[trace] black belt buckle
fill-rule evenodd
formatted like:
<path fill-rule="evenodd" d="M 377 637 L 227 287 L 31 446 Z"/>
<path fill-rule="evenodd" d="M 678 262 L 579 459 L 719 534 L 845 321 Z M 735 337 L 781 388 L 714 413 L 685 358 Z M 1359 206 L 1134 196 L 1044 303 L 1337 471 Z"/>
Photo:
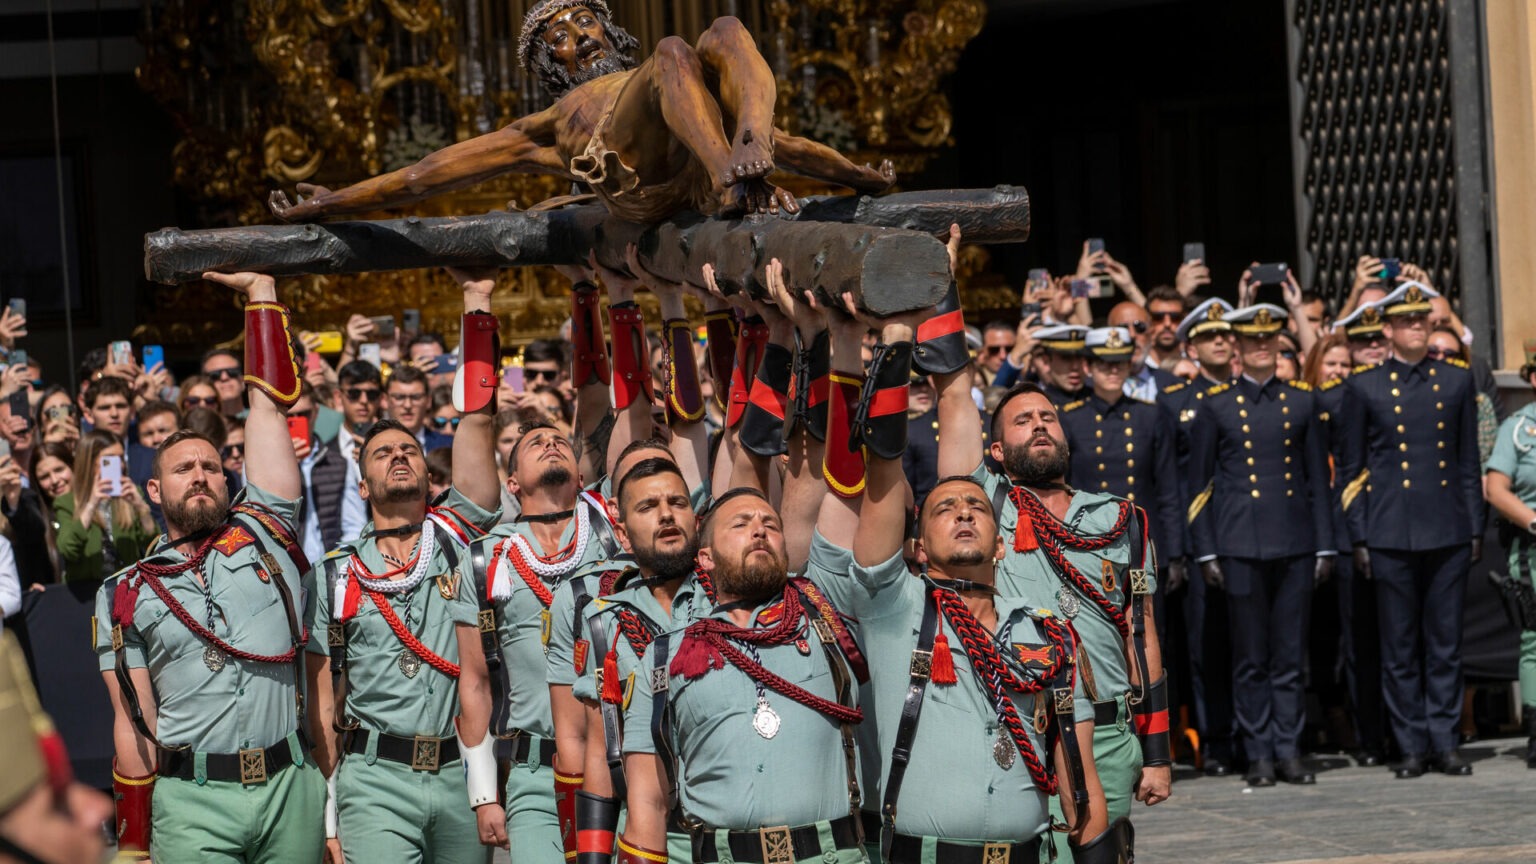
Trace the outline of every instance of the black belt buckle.
<path fill-rule="evenodd" d="M 240 781 L 243 785 L 250 785 L 267 782 L 268 777 L 265 751 L 261 748 L 241 749 L 238 754 Z"/>
<path fill-rule="evenodd" d="M 410 767 L 416 771 L 438 771 L 439 765 L 442 739 L 419 736 L 415 736 L 413 740 L 412 757 Z"/>
<path fill-rule="evenodd" d="M 796 857 L 790 828 L 786 825 L 760 828 L 758 832 L 763 853 L 762 864 L 794 864 Z"/>

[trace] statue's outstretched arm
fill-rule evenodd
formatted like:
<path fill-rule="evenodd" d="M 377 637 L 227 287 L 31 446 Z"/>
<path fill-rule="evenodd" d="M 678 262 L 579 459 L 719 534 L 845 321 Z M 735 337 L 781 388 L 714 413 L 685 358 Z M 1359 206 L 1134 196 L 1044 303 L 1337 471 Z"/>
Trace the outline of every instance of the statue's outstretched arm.
<path fill-rule="evenodd" d="M 788 134 L 780 129 L 774 128 L 774 156 L 777 167 L 796 174 L 845 186 L 860 192 L 878 192 L 889 188 L 896 180 L 894 168 L 889 160 L 883 161 L 880 166 L 857 165 L 832 148 L 812 140 Z"/>
<path fill-rule="evenodd" d="M 554 118 L 549 110 L 520 119 L 499 130 L 455 144 L 429 154 L 416 164 L 334 191 L 314 186 L 311 198 L 291 202 L 283 191 L 273 191 L 268 202 L 275 216 L 288 222 L 308 221 L 329 216 L 360 213 L 417 202 L 451 190 L 463 188 L 509 172 L 564 174 L 563 164 L 552 145 Z"/>

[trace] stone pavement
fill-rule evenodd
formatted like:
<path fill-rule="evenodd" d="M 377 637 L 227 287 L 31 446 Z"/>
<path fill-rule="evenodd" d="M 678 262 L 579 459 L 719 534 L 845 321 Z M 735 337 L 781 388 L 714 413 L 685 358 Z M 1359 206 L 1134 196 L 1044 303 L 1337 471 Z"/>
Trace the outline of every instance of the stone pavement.
<path fill-rule="evenodd" d="M 1440 864 L 1447 862 L 1507 864 L 1536 862 L 1536 771 L 1528 770 L 1523 759 L 1525 738 L 1483 741 L 1462 749 L 1475 768 L 1474 776 L 1464 778 L 1430 774 L 1414 780 L 1398 780 L 1385 768 L 1362 769 L 1343 756 L 1327 754 L 1305 760 L 1317 773 L 1317 785 L 1306 787 L 1279 785 L 1271 789 L 1249 790 L 1240 778 L 1206 778 L 1180 765 L 1170 801 L 1150 809 L 1135 805 L 1138 864 L 1260 864 L 1265 861 L 1310 864 Z"/>

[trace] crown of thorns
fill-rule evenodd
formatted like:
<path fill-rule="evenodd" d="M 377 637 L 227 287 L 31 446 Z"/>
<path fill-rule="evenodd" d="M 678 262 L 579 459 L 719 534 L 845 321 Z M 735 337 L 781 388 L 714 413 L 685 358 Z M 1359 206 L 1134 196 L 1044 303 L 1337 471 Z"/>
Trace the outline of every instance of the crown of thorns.
<path fill-rule="evenodd" d="M 525 16 L 519 40 L 518 49 L 519 63 L 526 68 L 530 49 L 536 35 L 541 29 L 540 25 L 561 12 L 578 7 L 585 7 L 606 21 L 612 21 L 612 15 L 605 0 L 542 0 L 530 9 Z"/>

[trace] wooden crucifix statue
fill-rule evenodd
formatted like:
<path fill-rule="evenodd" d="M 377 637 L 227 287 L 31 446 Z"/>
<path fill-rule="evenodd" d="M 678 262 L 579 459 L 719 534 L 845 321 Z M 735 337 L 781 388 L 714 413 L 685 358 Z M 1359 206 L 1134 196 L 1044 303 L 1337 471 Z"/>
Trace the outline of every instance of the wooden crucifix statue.
<path fill-rule="evenodd" d="M 271 211 L 285 221 L 307 221 L 407 204 L 509 172 L 554 174 L 587 184 L 616 217 L 647 225 L 688 210 L 712 216 L 798 211 L 797 200 L 765 179 L 777 168 L 864 192 L 884 191 L 896 180 L 891 163 L 858 166 L 828 146 L 788 134 L 773 125 L 776 81 L 741 21 L 728 17 L 717 19 L 692 46 L 674 35 L 661 40 L 653 54 L 637 67 L 631 52 L 638 41 L 612 21 L 606 0 L 542 0 L 526 14 L 520 41 L 520 60 L 557 100 L 549 109 L 518 119 L 502 129 L 437 150 L 414 165 L 335 191 L 300 183 L 297 192 L 310 197 L 292 203 L 281 190 L 271 193 Z"/>

